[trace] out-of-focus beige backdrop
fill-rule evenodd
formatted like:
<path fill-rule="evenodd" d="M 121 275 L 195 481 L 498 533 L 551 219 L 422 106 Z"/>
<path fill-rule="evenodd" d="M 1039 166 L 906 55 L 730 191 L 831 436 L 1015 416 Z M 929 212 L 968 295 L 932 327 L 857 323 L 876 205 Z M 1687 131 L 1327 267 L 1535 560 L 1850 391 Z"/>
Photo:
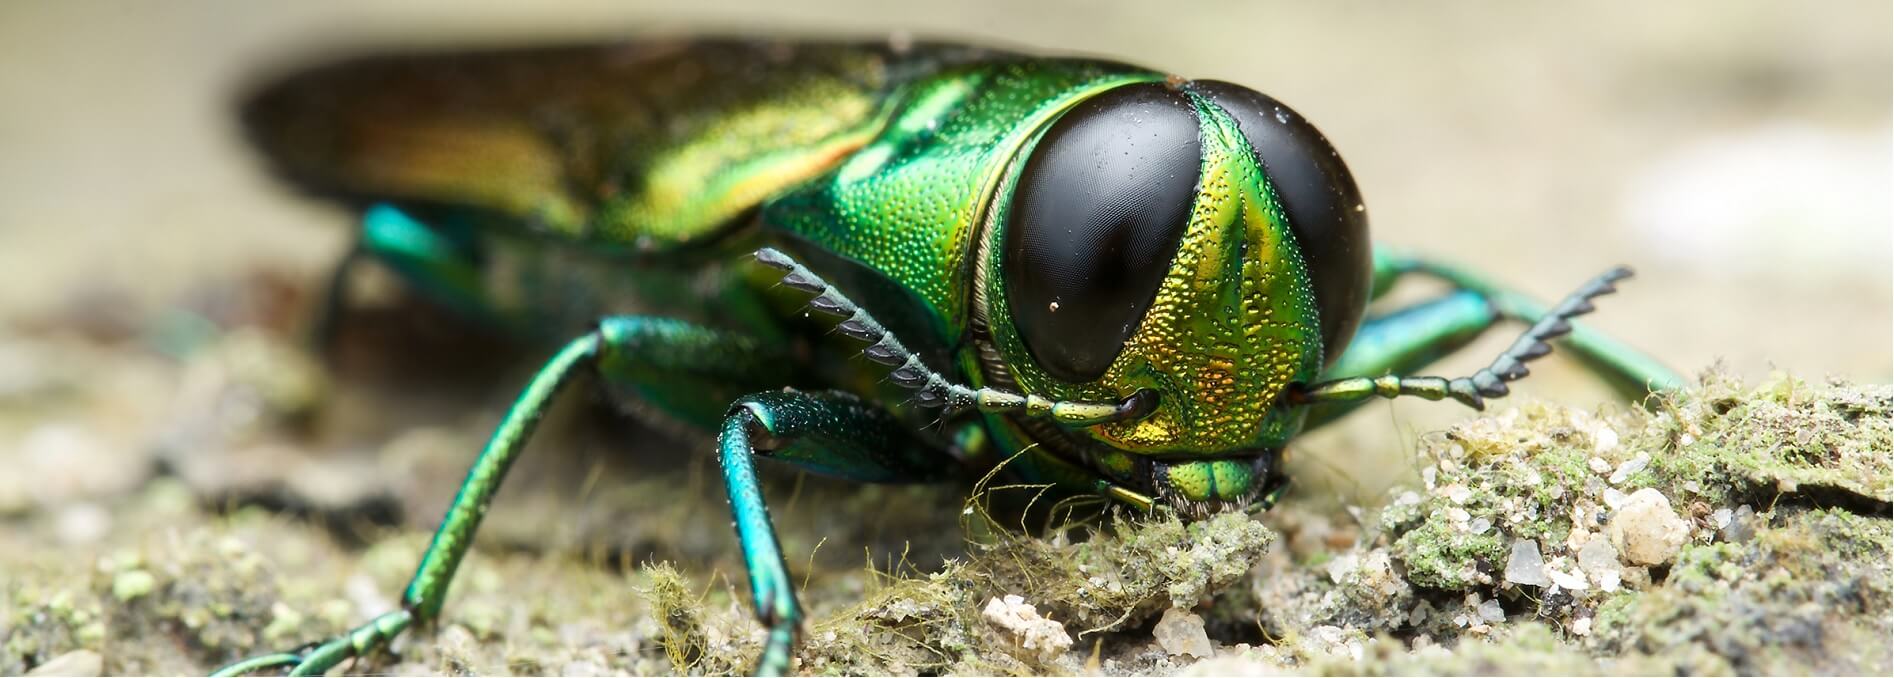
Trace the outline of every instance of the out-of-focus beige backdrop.
<path fill-rule="evenodd" d="M 385 294 L 379 308 L 356 314 L 345 347 L 319 366 L 292 329 L 347 241 L 353 217 L 276 185 L 242 145 L 227 110 L 232 96 L 254 75 L 341 53 L 447 45 L 621 38 L 694 32 L 917 36 L 991 42 L 1050 53 L 1080 52 L 1254 86 L 1294 106 L 1321 127 L 1355 169 L 1379 241 L 1476 265 L 1546 299 L 1608 266 L 1635 265 L 1641 274 L 1588 319 L 1690 373 L 1721 359 L 1752 384 L 1773 368 L 1884 384 L 1894 378 L 1894 171 L 1890 156 L 1890 1 L 1606 0 L 1586 3 L 880 0 L 644 0 L 639 2 L 0 0 L 0 674 L 50 660 L 76 674 L 198 674 L 238 653 L 276 650 L 388 611 L 475 451 L 534 367 L 532 354 L 453 363 L 411 346 L 484 357 L 469 329 Z M 440 635 L 413 637 L 395 673 L 666 671 L 648 560 L 676 562 L 717 628 L 747 613 L 741 561 L 707 441 L 637 445 L 658 436 L 584 405 L 558 407 L 522 457 L 463 568 Z M 944 557 L 967 555 L 957 523 L 968 488 L 861 487 L 795 475 L 778 464 L 763 471 L 786 558 L 817 625 L 884 585 L 907 562 L 915 575 L 933 571 Z M 1269 578 L 1340 578 L 1374 540 L 1369 511 L 1391 499 L 1388 485 L 1419 473 L 1414 434 L 1472 414 L 1450 403 L 1374 402 L 1338 426 L 1294 441 L 1295 494 L 1267 518 L 1283 538 L 1248 590 L 1220 600 L 1249 601 Z M 1514 389 L 1581 407 L 1627 407 L 1558 357 Z M 1580 672 L 1658 664 L 1514 662 L 1482 640 L 1465 664 L 1519 671 L 1577 665 Z M 1743 651 L 1782 624 L 1754 625 L 1675 646 L 1677 652 Z M 1514 600 L 1503 610 L 1561 637 L 1546 653 L 1571 657 L 1584 630 L 1523 611 Z M 1437 375 L 1476 369 L 1511 339 L 1498 332 L 1440 366 Z M 1319 626 L 1209 631 L 1219 643 Z M 1536 652 L 1554 636 L 1493 634 Z M 1760 588 L 1710 588 L 1734 600 Z M 121 592 L 127 575 L 144 575 L 143 589 Z"/>
<path fill-rule="evenodd" d="M 748 32 L 878 35 L 891 31 L 1113 57 L 1194 77 L 1230 79 L 1270 92 L 1317 122 L 1348 159 L 1366 196 L 1377 241 L 1474 262 L 1538 295 L 1553 297 L 1609 264 L 1631 263 L 1642 275 L 1602 305 L 1594 321 L 1691 372 L 1722 358 L 1747 377 L 1779 366 L 1812 378 L 1830 374 L 1875 381 L 1890 379 L 1890 312 L 1890 6 L 1883 0 L 1812 4 L 1763 2 L 1444 3 L 1088 2 L 664 2 L 502 3 L 9 2 L 0 5 L 0 322 L 68 301 L 76 290 L 110 287 L 158 305 L 214 271 L 263 265 L 315 277 L 344 246 L 348 216 L 289 194 L 262 175 L 233 132 L 226 107 L 231 93 L 257 71 L 334 53 L 428 45 L 612 38 L 649 33 Z"/>

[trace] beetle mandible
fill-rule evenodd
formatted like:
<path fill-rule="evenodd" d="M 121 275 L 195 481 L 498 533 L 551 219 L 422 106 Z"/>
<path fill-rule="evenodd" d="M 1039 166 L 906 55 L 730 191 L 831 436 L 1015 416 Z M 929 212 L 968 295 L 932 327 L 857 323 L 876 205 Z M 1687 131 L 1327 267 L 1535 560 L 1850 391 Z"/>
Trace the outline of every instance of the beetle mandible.
<path fill-rule="evenodd" d="M 337 272 L 364 258 L 382 262 L 437 301 L 505 328 L 566 342 L 525 387 L 470 470 L 396 610 L 306 650 L 259 656 L 225 668 L 234 673 L 277 667 L 318 674 L 439 616 L 449 583 L 510 463 L 523 451 L 543 410 L 575 376 L 592 373 L 616 395 L 714 434 L 757 615 L 769 632 L 756 672 L 787 672 L 802 617 L 754 469 L 757 456 L 862 482 L 924 482 L 976 476 L 1005 462 L 1008 474 L 1144 509 L 1162 505 L 1191 516 L 1265 506 L 1282 485 L 1279 457 L 1291 438 L 1372 397 L 1451 398 L 1478 410 L 1558 338 L 1631 396 L 1680 385 L 1677 374 L 1620 342 L 1568 322 L 1630 272 L 1613 268 L 1549 307 L 1456 266 L 1371 247 L 1365 206 L 1341 157 L 1312 124 L 1273 98 L 1234 83 L 1188 80 L 1105 60 L 1036 57 L 946 44 L 719 41 L 371 56 L 301 72 L 259 88 L 241 107 L 247 131 L 282 175 L 363 210 L 359 244 Z M 1408 375 L 1504 320 L 1529 327 L 1491 366 L 1459 379 Z M 1453 289 L 1429 301 L 1367 317 L 1367 303 L 1407 276 L 1438 277 Z"/>

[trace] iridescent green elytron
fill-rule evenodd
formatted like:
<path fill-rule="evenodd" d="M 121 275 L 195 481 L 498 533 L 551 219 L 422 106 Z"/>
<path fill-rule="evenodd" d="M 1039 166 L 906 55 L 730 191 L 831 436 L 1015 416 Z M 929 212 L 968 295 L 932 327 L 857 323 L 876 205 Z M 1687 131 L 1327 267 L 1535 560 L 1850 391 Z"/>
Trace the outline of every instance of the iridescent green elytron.
<path fill-rule="evenodd" d="M 1250 89 L 1093 60 L 1039 58 L 945 45 L 799 44 L 732 41 L 373 57 L 307 71 L 263 87 L 243 108 L 247 128 L 278 170 L 303 186 L 362 208 L 361 244 L 345 263 L 377 259 L 444 304 L 520 333 L 564 343 L 515 403 L 470 471 L 402 599 L 402 608 L 304 651 L 260 656 L 225 668 L 322 673 L 440 615 L 450 581 L 510 463 L 525 449 L 536 421 L 574 376 L 592 372 L 616 396 L 715 435 L 758 616 L 769 631 L 757 673 L 788 672 L 802 618 L 755 471 L 756 456 L 866 483 L 973 479 L 993 469 L 1070 493 L 1194 515 L 1267 506 L 1283 483 L 1278 460 L 1291 438 L 1371 397 L 1452 398 L 1478 409 L 1559 338 L 1631 397 L 1681 384 L 1675 373 L 1621 343 L 1569 323 L 1629 272 L 1614 269 L 1550 308 L 1448 265 L 1369 247 L 1364 209 L 1339 155 L 1295 112 Z M 1530 328 L 1488 368 L 1465 378 L 1405 377 L 1506 319 Z M 1433 300 L 1363 318 L 1367 303 L 1407 275 L 1441 278 L 1455 289 Z"/>

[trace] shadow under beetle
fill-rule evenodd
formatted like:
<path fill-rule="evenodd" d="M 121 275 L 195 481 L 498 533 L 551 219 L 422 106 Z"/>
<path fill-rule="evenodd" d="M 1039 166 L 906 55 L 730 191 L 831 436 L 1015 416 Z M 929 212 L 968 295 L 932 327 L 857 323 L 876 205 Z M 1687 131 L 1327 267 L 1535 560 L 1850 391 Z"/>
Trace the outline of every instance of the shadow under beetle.
<path fill-rule="evenodd" d="M 1365 209 L 1343 160 L 1310 123 L 1276 100 L 1247 88 L 1095 60 L 1033 57 L 943 44 L 840 44 L 716 41 L 367 57 L 302 72 L 259 88 L 241 107 L 245 128 L 282 175 L 363 211 L 359 245 L 344 262 L 376 259 L 438 302 L 520 333 L 568 340 L 527 385 L 471 468 L 396 610 L 327 642 L 231 664 L 229 674 L 279 667 L 316 674 L 383 646 L 412 625 L 438 618 L 451 579 L 506 472 L 552 399 L 585 372 L 647 411 L 713 431 L 757 614 L 769 633 L 756 672 L 788 672 L 802 617 L 753 467 L 757 456 L 861 482 L 923 482 L 975 477 L 1003 463 L 1018 478 L 1148 509 L 1161 504 L 1189 515 L 1258 508 L 1271 500 L 1285 443 L 1370 397 L 1451 398 L 1478 410 L 1558 338 L 1631 397 L 1680 385 L 1680 377 L 1643 354 L 1568 321 L 1630 272 L 1615 268 L 1549 308 L 1460 268 L 1370 247 Z M 1405 377 L 1506 319 L 1530 328 L 1487 368 L 1465 378 Z M 1408 275 L 1444 279 L 1454 289 L 1430 301 L 1364 317 L 1366 305 Z"/>

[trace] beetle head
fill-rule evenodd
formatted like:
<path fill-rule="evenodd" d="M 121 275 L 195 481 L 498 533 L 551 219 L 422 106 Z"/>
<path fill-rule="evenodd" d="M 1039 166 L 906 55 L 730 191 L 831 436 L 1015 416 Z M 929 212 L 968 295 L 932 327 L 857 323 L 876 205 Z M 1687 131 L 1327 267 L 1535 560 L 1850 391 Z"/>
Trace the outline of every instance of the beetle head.
<path fill-rule="evenodd" d="M 1062 435 L 1092 469 L 1194 508 L 1246 500 L 1259 491 L 1269 462 L 1301 425 L 1301 411 L 1282 406 L 1281 396 L 1290 384 L 1311 382 L 1342 350 L 1363 316 L 1369 287 L 1370 259 L 1365 213 L 1349 171 L 1319 132 L 1288 108 L 1261 93 L 1220 82 L 1151 82 L 1119 86 L 1076 103 L 1051 122 L 1019 156 L 995 200 L 976 297 L 988 344 L 981 355 L 986 377 L 1055 399 L 1114 402 L 1144 389 L 1156 393 L 1159 402 L 1148 416 L 1056 433 L 1028 430 L 1028 438 Z"/>

